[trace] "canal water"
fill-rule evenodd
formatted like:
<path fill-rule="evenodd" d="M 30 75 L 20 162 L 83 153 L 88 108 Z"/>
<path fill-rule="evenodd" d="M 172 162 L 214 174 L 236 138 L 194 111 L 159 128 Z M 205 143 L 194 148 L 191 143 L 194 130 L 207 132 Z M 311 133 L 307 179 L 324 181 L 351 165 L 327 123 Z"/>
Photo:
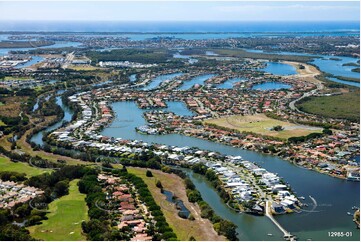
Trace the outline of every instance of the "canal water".
<path fill-rule="evenodd" d="M 192 116 L 195 114 L 190 110 L 189 110 L 184 102 L 180 101 L 169 101 L 167 102 L 166 102 L 168 107 L 162 110 L 166 111 L 170 111 L 176 114 L 176 115 L 183 116 Z"/>
<path fill-rule="evenodd" d="M 296 191 L 298 196 L 303 196 L 307 199 L 304 202 L 310 206 L 304 209 L 309 210 L 314 207 L 313 201 L 307 196 L 311 196 L 316 200 L 317 204 L 316 208 L 312 211 L 306 211 L 299 214 L 277 216 L 276 218 L 283 227 L 302 240 L 310 239 L 317 240 L 328 240 L 333 239 L 328 236 L 328 231 L 349 231 L 353 232 L 353 238 L 338 238 L 336 239 L 355 240 L 360 240 L 359 232 L 352 220 L 352 217 L 347 215 L 347 212 L 351 212 L 351 206 L 359 206 L 360 202 L 359 198 L 360 194 L 359 187 L 359 183 L 350 182 L 338 179 L 312 171 L 295 166 L 288 162 L 279 158 L 218 143 L 178 134 L 160 135 L 146 135 L 135 132 L 135 127 L 147 124 L 142 116 L 144 111 L 139 109 L 134 102 L 118 102 L 111 104 L 116 117 L 111 125 L 103 130 L 102 135 L 110 137 L 117 137 L 125 139 L 142 140 L 149 143 L 156 143 L 170 145 L 196 147 L 207 150 L 216 151 L 228 155 L 240 155 L 245 159 L 256 163 L 268 170 L 279 174 Z M 227 216 L 225 210 L 225 205 L 220 202 L 218 195 L 207 200 L 217 214 L 234 222 L 240 231 L 240 240 L 268 240 L 273 238 L 266 234 L 271 233 L 275 235 L 279 234 L 278 229 L 265 217 L 256 217 L 251 215 L 241 214 L 237 214 L 237 216 Z M 201 193 L 207 195 L 212 193 L 213 188 L 203 181 L 201 189 Z M 132 120 L 132 122 L 124 122 L 125 116 L 127 120 Z M 202 178 L 198 177 L 200 184 Z M 234 210 L 228 208 L 230 213 Z M 253 231 L 249 233 L 246 231 Z"/>
<path fill-rule="evenodd" d="M 129 76 L 130 83 L 131 82 L 135 82 L 137 80 L 136 75 L 137 74 L 133 74 Z"/>
<path fill-rule="evenodd" d="M 274 75 L 283 75 L 281 76 L 292 75 L 297 74 L 296 68 L 290 65 L 278 62 L 268 62 L 267 61 L 266 66 L 267 67 L 260 69 L 268 73 L 270 73 Z"/>
<path fill-rule="evenodd" d="M 156 88 L 164 81 L 169 80 L 176 77 L 183 75 L 183 73 L 171 73 L 173 74 L 160 75 L 153 79 L 151 81 L 146 87 L 142 88 L 142 90 L 151 90 Z"/>
<path fill-rule="evenodd" d="M 206 74 L 204 75 L 200 75 L 193 78 L 189 80 L 185 80 L 181 86 L 180 85 L 179 90 L 187 90 L 191 88 L 195 85 L 197 84 L 199 85 L 203 85 L 205 81 L 215 76 L 214 74 Z"/>
<path fill-rule="evenodd" d="M 245 79 L 240 78 L 236 77 L 238 78 L 232 78 L 227 80 L 223 83 L 216 86 L 218 87 L 215 88 L 224 89 L 232 89 L 235 83 L 243 81 L 244 82 L 247 80 Z"/>
<path fill-rule="evenodd" d="M 32 56 L 32 59 L 29 61 L 25 63 L 17 65 L 17 66 L 14 67 L 16 68 L 23 68 L 28 67 L 32 65 L 36 64 L 44 60 L 44 58 L 39 56 Z"/>
<path fill-rule="evenodd" d="M 61 96 L 57 96 L 56 99 L 56 103 L 62 108 L 64 112 L 64 116 L 63 119 L 62 119 L 56 123 L 37 133 L 32 136 L 30 140 L 31 141 L 42 146 L 44 144 L 42 139 L 43 137 L 43 132 L 49 132 L 54 130 L 58 128 L 62 125 L 63 121 L 71 121 L 73 113 L 62 101 Z M 61 93 L 61 91 L 59 92 L 58 90 L 58 93 Z"/>
<path fill-rule="evenodd" d="M 253 86 L 252 85 L 252 89 L 257 90 L 264 90 L 262 91 L 271 90 L 285 89 L 289 89 L 293 86 L 284 83 L 278 82 L 265 82 L 263 83 L 257 84 Z"/>

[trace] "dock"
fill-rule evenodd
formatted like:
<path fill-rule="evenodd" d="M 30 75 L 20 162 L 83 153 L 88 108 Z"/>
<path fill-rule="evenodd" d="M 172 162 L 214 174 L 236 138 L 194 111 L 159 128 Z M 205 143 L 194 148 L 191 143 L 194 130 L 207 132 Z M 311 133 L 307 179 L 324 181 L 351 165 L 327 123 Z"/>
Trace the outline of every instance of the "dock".
<path fill-rule="evenodd" d="M 296 240 L 296 237 L 284 229 L 275 219 L 272 214 L 271 210 L 271 206 L 270 201 L 266 201 L 266 213 L 265 215 L 279 228 L 284 235 L 285 236 L 283 236 L 285 240 L 294 241 Z"/>

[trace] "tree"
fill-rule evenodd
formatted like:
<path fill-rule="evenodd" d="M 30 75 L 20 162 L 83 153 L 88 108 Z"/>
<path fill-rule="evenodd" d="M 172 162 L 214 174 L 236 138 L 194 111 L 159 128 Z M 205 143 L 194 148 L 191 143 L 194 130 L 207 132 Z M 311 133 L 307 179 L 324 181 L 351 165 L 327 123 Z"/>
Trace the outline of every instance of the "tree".
<path fill-rule="evenodd" d="M 188 201 L 194 203 L 202 200 L 201 193 L 200 195 L 199 191 L 195 190 L 187 190 Z"/>
<path fill-rule="evenodd" d="M 65 195 L 69 193 L 68 192 L 69 182 L 66 180 L 62 180 L 64 181 L 60 181 L 57 183 L 56 184 L 54 188 L 54 192 L 60 197 Z"/>
<path fill-rule="evenodd" d="M 146 171 L 146 176 L 149 177 L 153 177 L 153 175 L 151 171 L 149 170 Z"/>
<path fill-rule="evenodd" d="M 272 130 L 277 131 L 282 131 L 284 128 L 280 125 L 276 125 L 278 126 L 274 126 L 272 129 Z"/>
<path fill-rule="evenodd" d="M 230 240 L 234 241 L 238 240 L 236 235 L 237 235 L 236 229 L 236 225 L 231 222 L 227 220 L 223 220 L 219 222 L 219 233 L 225 236 Z"/>
<path fill-rule="evenodd" d="M 184 181 L 186 188 L 186 189 L 195 190 L 195 186 L 192 181 L 188 178 L 185 178 Z"/>
<path fill-rule="evenodd" d="M 161 189 L 163 189 L 162 183 L 158 180 L 157 179 L 156 186 L 157 187 Z"/>

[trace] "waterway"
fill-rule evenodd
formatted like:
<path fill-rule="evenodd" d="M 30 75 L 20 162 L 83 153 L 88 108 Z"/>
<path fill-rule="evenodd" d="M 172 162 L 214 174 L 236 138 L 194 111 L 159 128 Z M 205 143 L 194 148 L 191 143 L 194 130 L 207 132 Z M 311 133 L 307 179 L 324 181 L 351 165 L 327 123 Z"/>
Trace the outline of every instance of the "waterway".
<path fill-rule="evenodd" d="M 183 55 L 178 52 L 174 54 L 173 53 L 173 58 L 186 59 L 188 59 L 188 63 L 193 64 L 198 62 L 198 59 L 192 58 L 191 56 L 187 55 Z"/>
<path fill-rule="evenodd" d="M 171 74 L 162 75 L 155 77 L 157 78 L 152 79 L 151 82 L 145 87 L 141 89 L 143 90 L 151 90 L 156 88 L 163 82 L 167 80 L 169 80 L 176 77 L 183 75 L 183 73 L 173 73 Z"/>
<path fill-rule="evenodd" d="M 56 48 L 75 47 L 80 47 L 82 43 L 78 42 L 74 42 L 56 41 L 55 44 L 47 46 L 27 48 L 0 48 L 0 56 L 4 56 L 9 54 L 10 51 L 24 51 L 33 50 L 39 48 L 39 49 L 48 48 Z"/>
<path fill-rule="evenodd" d="M 276 218 L 284 228 L 302 240 L 310 239 L 317 240 L 328 240 L 333 239 L 328 236 L 328 231 L 349 231 L 353 232 L 353 238 L 338 238 L 336 239 L 355 240 L 360 240 L 359 232 L 352 221 L 352 217 L 347 215 L 352 206 L 359 206 L 360 202 L 359 198 L 360 194 L 359 187 L 359 183 L 350 182 L 338 179 L 312 171 L 295 166 L 277 157 L 267 155 L 192 137 L 177 134 L 161 135 L 146 135 L 135 132 L 135 127 L 147 124 L 142 116 L 144 110 L 140 110 L 133 102 L 116 102 L 111 105 L 117 117 L 111 125 L 103 130 L 102 134 L 111 137 L 117 137 L 125 139 L 142 140 L 149 143 L 156 143 L 170 145 L 196 147 L 207 150 L 216 151 L 228 155 L 240 155 L 245 159 L 256 163 L 268 170 L 279 174 L 296 191 L 298 196 L 303 196 L 307 198 L 310 195 L 315 198 L 318 204 L 314 211 L 298 214 L 278 216 Z M 241 240 L 269 240 L 273 238 L 279 240 L 279 231 L 271 222 L 268 218 L 242 214 L 227 215 L 235 212 L 219 201 L 219 196 L 215 195 L 206 200 L 219 215 L 234 222 L 238 227 Z M 198 177 L 199 183 L 204 184 L 198 188 L 204 196 L 211 196 L 213 188 Z M 312 200 L 308 199 L 303 202 L 310 204 L 307 210 L 313 208 Z M 274 234 L 274 237 L 267 236 L 268 232 Z M 127 120 L 132 120 L 132 122 L 124 122 L 125 116 Z"/>
<path fill-rule="evenodd" d="M 344 66 L 344 64 L 351 63 L 357 64 L 360 59 L 351 57 L 341 56 L 319 55 L 315 55 L 307 53 L 291 52 L 275 51 L 271 52 L 267 51 L 250 49 L 244 49 L 248 52 L 261 53 L 271 54 L 288 55 L 309 56 L 315 58 L 309 63 L 313 64 L 318 67 L 322 71 L 331 74 L 335 76 L 340 76 L 352 78 L 356 78 L 360 79 L 360 73 L 356 72 L 352 72 L 352 69 L 357 68 L 354 66 Z M 341 80 L 337 78 L 329 78 L 330 80 L 348 85 L 360 87 L 360 83 Z M 274 69 L 269 72 L 272 73 L 276 70 Z"/>
<path fill-rule="evenodd" d="M 206 74 L 204 75 L 200 75 L 193 78 L 189 80 L 185 80 L 181 86 L 180 85 L 179 90 L 187 90 L 191 88 L 192 87 L 197 84 L 199 85 L 203 85 L 205 81 L 216 75 L 212 74 Z"/>
<path fill-rule="evenodd" d="M 16 68 L 23 68 L 28 67 L 32 65 L 36 64 L 44 60 L 44 58 L 39 56 L 32 56 L 32 59 L 29 61 L 25 63 L 17 65 L 17 66 L 14 67 Z"/>
<path fill-rule="evenodd" d="M 131 82 L 135 82 L 137 80 L 136 75 L 137 74 L 133 74 L 129 76 L 130 83 Z"/>
<path fill-rule="evenodd" d="M 166 102 L 168 107 L 164 109 L 161 110 L 166 111 L 170 111 L 176 114 L 176 115 L 183 116 L 192 116 L 195 114 L 190 110 L 189 110 L 184 102 L 180 101 L 170 101 Z"/>
<path fill-rule="evenodd" d="M 33 135 L 30 140 L 31 141 L 42 146 L 44 144 L 42 139 L 43 137 L 43 132 L 49 132 L 54 130 L 58 128 L 62 125 L 63 121 L 67 121 L 67 122 L 71 121 L 73 113 L 62 101 L 61 96 L 57 96 L 56 99 L 56 103 L 62 108 L 64 112 L 64 115 L 63 119 L 41 131 Z M 59 94 L 63 91 L 58 91 L 58 95 Z"/>
<path fill-rule="evenodd" d="M 358 87 L 360 87 L 360 82 L 354 82 L 341 80 L 337 78 L 333 77 L 327 77 L 327 79 L 332 80 L 332 81 L 344 84 L 353 86 Z"/>
<path fill-rule="evenodd" d="M 274 75 L 283 75 L 281 76 L 292 75 L 297 74 L 296 68 L 290 65 L 278 62 L 267 62 L 265 68 L 261 69 L 262 70 L 268 73 L 270 73 Z"/>
<path fill-rule="evenodd" d="M 248 81 L 246 79 L 238 78 L 232 78 L 227 80 L 223 83 L 216 86 L 218 87 L 215 88 L 224 89 L 231 89 L 233 88 L 235 83 Z"/>
<path fill-rule="evenodd" d="M 291 88 L 293 86 L 284 83 L 278 82 L 265 82 L 263 83 L 257 84 L 252 87 L 252 89 L 257 90 L 264 90 L 262 91 L 270 90 L 287 89 Z"/>

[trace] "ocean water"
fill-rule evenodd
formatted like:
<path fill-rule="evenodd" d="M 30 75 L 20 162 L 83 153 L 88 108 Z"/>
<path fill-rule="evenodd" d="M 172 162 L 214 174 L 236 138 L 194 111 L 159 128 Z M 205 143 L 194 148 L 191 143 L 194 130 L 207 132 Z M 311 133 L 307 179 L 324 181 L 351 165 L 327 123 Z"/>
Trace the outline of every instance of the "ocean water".
<path fill-rule="evenodd" d="M 79 32 L 127 32 L 131 33 L 138 32 L 179 32 L 189 33 L 192 32 L 220 32 L 224 33 L 247 32 L 262 32 L 266 34 L 270 32 L 293 32 L 297 33 L 304 32 L 311 34 L 314 32 L 324 32 L 321 34 L 326 34 L 326 32 L 333 32 L 332 35 L 343 35 L 347 32 L 350 34 L 359 34 L 360 25 L 357 21 L 352 22 L 348 21 L 340 22 L 312 22 L 308 21 L 304 22 L 213 22 L 209 21 L 205 22 L 190 22 L 185 21 L 181 22 L 125 22 L 99 21 L 96 22 L 88 21 L 16 21 L 0 22 L 0 31 L 43 31 L 52 32 L 56 31 Z"/>

